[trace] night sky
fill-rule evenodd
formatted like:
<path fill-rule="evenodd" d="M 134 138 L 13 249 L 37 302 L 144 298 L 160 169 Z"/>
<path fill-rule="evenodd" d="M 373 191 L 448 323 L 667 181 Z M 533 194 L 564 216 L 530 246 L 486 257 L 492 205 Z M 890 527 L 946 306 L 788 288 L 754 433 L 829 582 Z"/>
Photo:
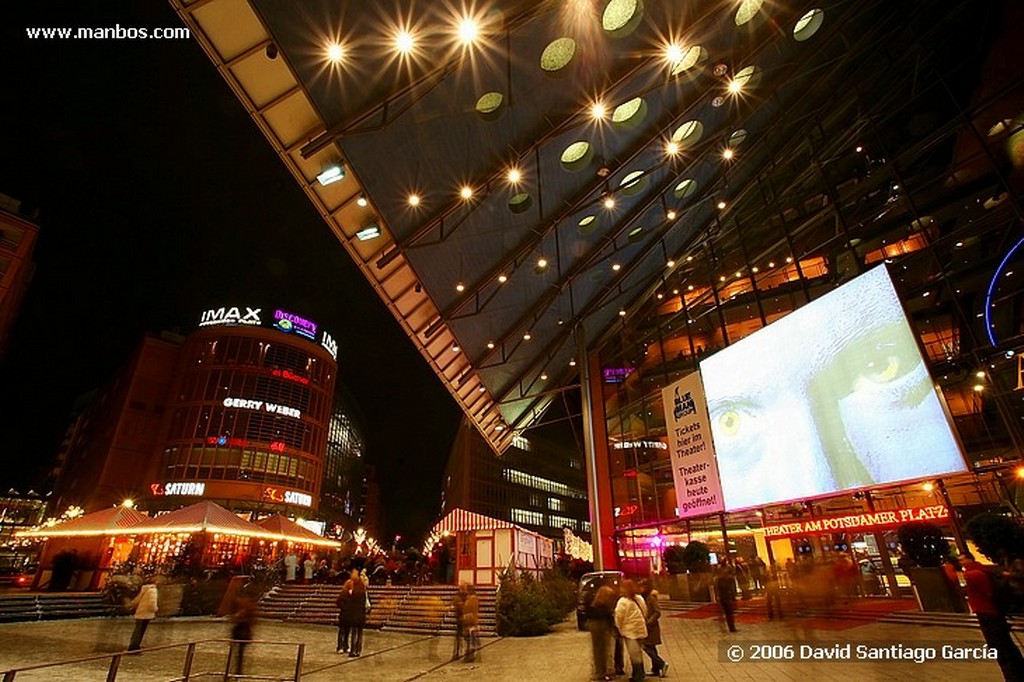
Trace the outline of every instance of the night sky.
<path fill-rule="evenodd" d="M 339 341 L 339 380 L 351 391 L 366 419 L 367 460 L 379 469 L 388 531 L 415 539 L 429 528 L 438 513 L 442 472 L 460 417 L 459 409 L 354 265 L 195 40 L 167 41 L 28 40 L 26 26 L 169 27 L 182 24 L 167 2 L 120 0 L 101 3 L 3 3 L 0 7 L 1 109 L 0 191 L 38 209 L 41 228 L 35 255 L 37 270 L 0 371 L 0 430 L 4 435 L 0 486 L 25 490 L 38 484 L 54 457 L 77 397 L 106 383 L 148 331 L 191 331 L 205 307 L 254 303 L 283 306 L 318 322 Z"/>

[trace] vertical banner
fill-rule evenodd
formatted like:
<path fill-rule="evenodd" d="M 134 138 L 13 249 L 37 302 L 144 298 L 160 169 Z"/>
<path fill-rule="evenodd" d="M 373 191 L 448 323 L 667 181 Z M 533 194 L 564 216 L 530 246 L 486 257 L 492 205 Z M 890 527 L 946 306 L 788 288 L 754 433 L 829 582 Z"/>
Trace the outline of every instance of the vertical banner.
<path fill-rule="evenodd" d="M 699 371 L 693 373 L 663 389 L 662 393 L 667 433 L 676 497 L 677 513 L 680 519 L 722 512 L 724 507 L 706 401 Z"/>

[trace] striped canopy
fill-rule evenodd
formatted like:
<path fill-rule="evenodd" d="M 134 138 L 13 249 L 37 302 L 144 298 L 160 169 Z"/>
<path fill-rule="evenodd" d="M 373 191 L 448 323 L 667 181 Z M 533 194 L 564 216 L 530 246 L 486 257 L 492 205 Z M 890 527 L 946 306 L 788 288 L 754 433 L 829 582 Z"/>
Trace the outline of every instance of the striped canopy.
<path fill-rule="evenodd" d="M 39 538 L 48 537 L 92 536 L 111 536 L 135 534 L 134 528 L 146 522 L 151 521 L 149 517 L 131 508 L 123 506 L 117 506 L 95 512 L 52 526 L 16 533 L 17 537 Z"/>

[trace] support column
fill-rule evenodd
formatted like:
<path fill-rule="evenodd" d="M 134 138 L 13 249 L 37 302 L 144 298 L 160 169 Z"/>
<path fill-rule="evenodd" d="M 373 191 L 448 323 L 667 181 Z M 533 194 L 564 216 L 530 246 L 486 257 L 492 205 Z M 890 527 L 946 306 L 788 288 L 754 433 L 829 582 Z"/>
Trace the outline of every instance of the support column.
<path fill-rule="evenodd" d="M 940 492 L 942 500 L 948 511 L 950 521 L 954 536 L 955 542 L 960 553 L 964 553 L 969 552 L 969 550 L 962 532 L 957 514 L 943 480 L 937 478 L 937 486 Z"/>
<path fill-rule="evenodd" d="M 588 355 L 582 328 L 577 331 L 577 345 L 579 361 L 585 462 L 591 526 L 591 542 L 594 552 L 594 570 L 599 571 L 617 569 L 618 561 L 614 540 L 614 520 L 612 510 L 612 498 L 604 405 L 601 395 L 601 376 L 599 360 L 596 352 Z"/>

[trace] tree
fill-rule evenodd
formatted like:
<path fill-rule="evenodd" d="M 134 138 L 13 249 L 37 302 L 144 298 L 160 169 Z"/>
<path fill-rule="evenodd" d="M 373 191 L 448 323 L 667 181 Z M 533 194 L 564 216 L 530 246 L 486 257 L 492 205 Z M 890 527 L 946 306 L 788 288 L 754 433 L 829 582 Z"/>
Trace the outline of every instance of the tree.
<path fill-rule="evenodd" d="M 1006 564 L 1015 559 L 1024 557 L 1024 529 L 1019 522 L 1005 515 L 985 512 L 977 515 L 970 519 L 966 525 L 966 531 L 969 537 L 977 546 L 981 553 L 994 562 Z"/>
<path fill-rule="evenodd" d="M 903 524 L 897 530 L 897 534 L 904 552 L 920 567 L 939 567 L 949 555 L 950 547 L 941 529 L 934 524 L 923 521 L 916 521 Z"/>
<path fill-rule="evenodd" d="M 708 547 L 705 543 L 698 541 L 691 541 L 684 549 L 681 556 L 682 562 L 688 572 L 693 573 L 703 573 L 709 571 L 710 567 L 710 552 Z"/>

